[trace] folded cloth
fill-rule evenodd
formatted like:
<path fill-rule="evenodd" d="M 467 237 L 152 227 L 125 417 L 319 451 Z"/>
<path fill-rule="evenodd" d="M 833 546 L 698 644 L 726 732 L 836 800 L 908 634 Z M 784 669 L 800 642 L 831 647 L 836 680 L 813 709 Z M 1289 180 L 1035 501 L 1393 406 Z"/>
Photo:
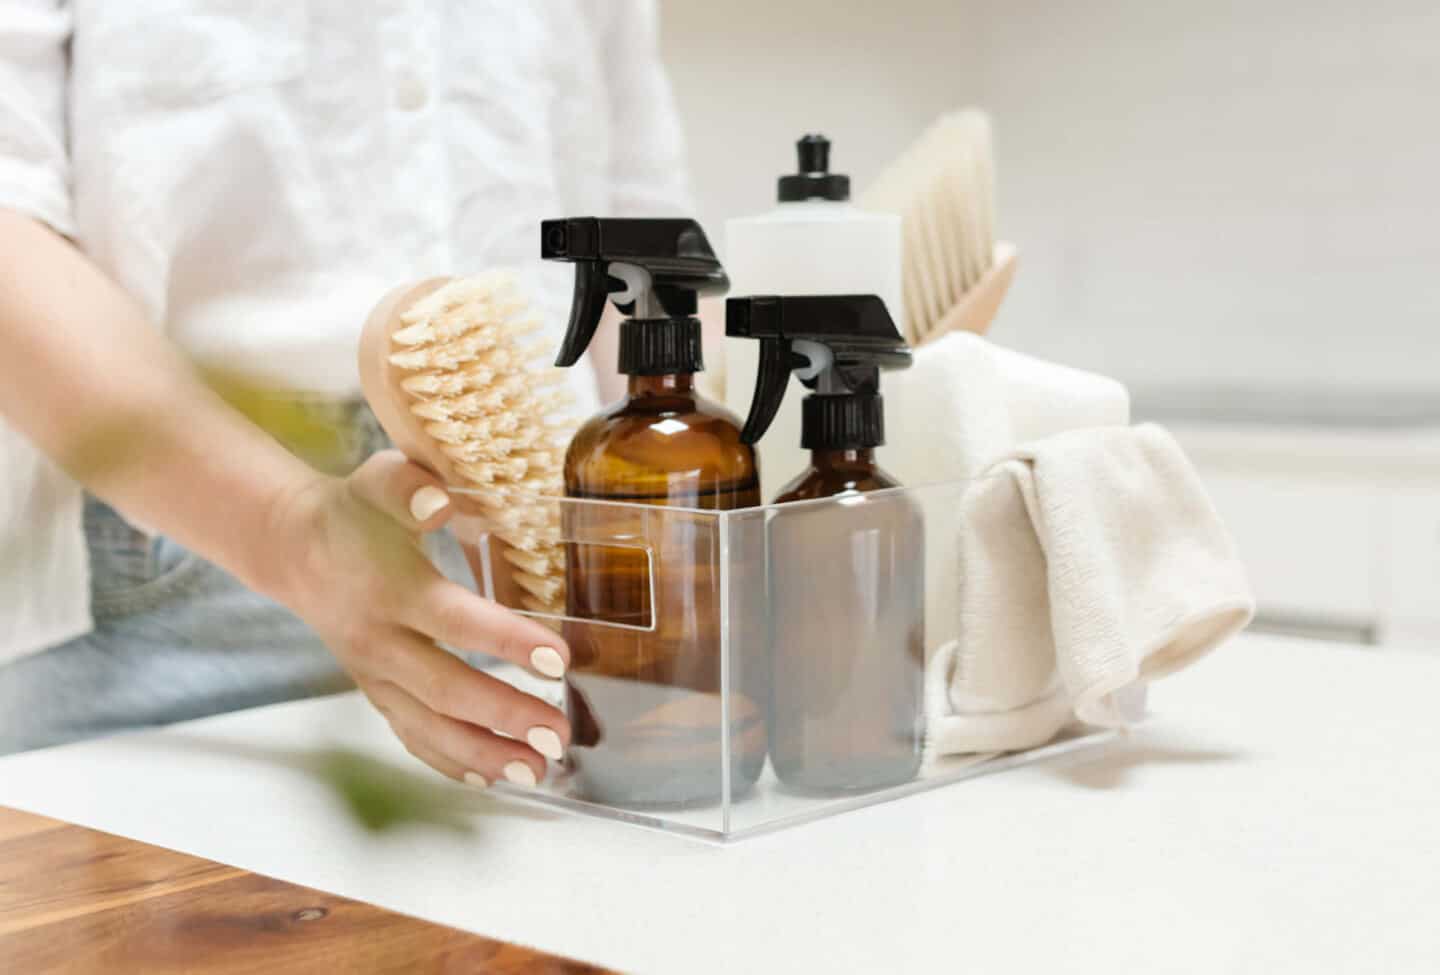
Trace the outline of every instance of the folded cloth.
<path fill-rule="evenodd" d="M 1044 361 L 1007 349 L 971 332 L 949 333 L 916 349 L 910 369 L 885 374 L 882 384 L 887 420 L 887 444 L 878 452 L 879 465 L 906 486 L 961 482 L 974 477 L 1024 442 L 1078 427 L 1128 424 L 1129 399 L 1126 387 L 1113 379 Z M 926 647 L 936 647 L 959 638 L 960 633 L 955 594 L 960 590 L 961 562 L 954 544 L 932 546 L 926 556 Z M 955 539 L 959 534 L 960 505 L 949 503 L 963 494 L 957 486 L 948 498 L 922 495 L 928 539 Z"/>
<path fill-rule="evenodd" d="M 1074 717 L 1093 725 L 1120 727 L 1134 721 L 1145 683 L 1185 667 L 1245 626 L 1254 614 L 1253 597 L 1233 543 L 1186 457 L 1167 431 L 1150 424 L 1133 427 L 1094 427 L 1057 434 L 1025 444 L 987 470 L 967 493 L 960 516 L 959 638 L 947 642 L 927 663 L 928 744 L 932 754 L 1023 749 L 1045 743 Z"/>

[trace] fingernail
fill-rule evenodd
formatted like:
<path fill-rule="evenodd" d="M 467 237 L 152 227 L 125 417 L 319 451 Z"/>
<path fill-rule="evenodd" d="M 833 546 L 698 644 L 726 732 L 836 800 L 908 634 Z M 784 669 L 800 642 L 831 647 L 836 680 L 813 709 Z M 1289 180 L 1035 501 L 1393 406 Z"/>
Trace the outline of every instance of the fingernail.
<path fill-rule="evenodd" d="M 526 735 L 527 742 L 538 752 L 549 759 L 557 761 L 563 757 L 563 746 L 560 738 L 554 730 L 543 726 L 537 726 L 530 728 Z"/>
<path fill-rule="evenodd" d="M 420 488 L 412 495 L 409 505 L 410 512 L 417 522 L 424 522 L 448 505 L 450 501 L 448 494 L 440 488 L 431 485 Z"/>
<path fill-rule="evenodd" d="M 537 782 L 534 772 L 528 764 L 519 760 L 513 760 L 505 765 L 503 771 L 507 780 L 514 784 L 530 787 L 536 786 Z"/>
<path fill-rule="evenodd" d="M 466 784 L 479 789 L 483 789 L 488 788 L 489 784 L 488 780 L 484 776 L 472 771 L 466 771 L 462 779 Z"/>
<path fill-rule="evenodd" d="M 563 659 L 556 649 L 548 646 L 541 646 L 534 648 L 530 657 L 532 668 L 544 676 L 554 679 L 558 679 L 564 676 L 565 668 Z"/>

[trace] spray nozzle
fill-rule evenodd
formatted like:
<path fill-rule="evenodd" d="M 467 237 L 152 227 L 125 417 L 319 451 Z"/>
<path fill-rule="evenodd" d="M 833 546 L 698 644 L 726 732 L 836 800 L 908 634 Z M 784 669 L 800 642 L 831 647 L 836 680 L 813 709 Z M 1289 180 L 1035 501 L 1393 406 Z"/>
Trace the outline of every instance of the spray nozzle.
<path fill-rule="evenodd" d="M 557 366 L 572 366 L 586 350 L 602 317 L 606 300 L 612 300 L 626 317 L 646 320 L 687 318 L 696 312 L 698 295 L 721 294 L 728 288 L 728 278 L 699 224 L 691 219 L 649 218 L 639 219 L 582 217 L 547 220 L 541 224 L 541 257 L 577 264 L 570 319 L 556 362 Z"/>
<path fill-rule="evenodd" d="M 781 405 L 792 370 L 805 386 L 821 396 L 871 397 L 878 403 L 879 370 L 909 367 L 912 355 L 883 301 L 876 295 L 826 295 L 822 296 L 757 296 L 728 299 L 726 332 L 729 337 L 758 339 L 761 343 L 756 386 L 741 440 L 749 444 L 760 440 Z"/>

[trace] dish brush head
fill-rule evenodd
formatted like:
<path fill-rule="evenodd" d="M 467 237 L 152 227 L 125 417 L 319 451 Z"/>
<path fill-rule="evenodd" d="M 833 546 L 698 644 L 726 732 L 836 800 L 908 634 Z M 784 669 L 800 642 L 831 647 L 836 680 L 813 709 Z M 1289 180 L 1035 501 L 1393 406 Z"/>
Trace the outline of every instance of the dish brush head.
<path fill-rule="evenodd" d="M 991 123 L 986 113 L 971 109 L 943 116 L 882 173 L 858 201 L 866 209 L 901 215 L 904 254 L 903 283 L 906 338 L 913 346 L 957 328 L 983 332 L 988 326 L 1013 274 L 1015 248 L 995 241 L 995 186 Z"/>
<path fill-rule="evenodd" d="M 408 457 L 435 472 L 446 484 L 474 490 L 456 498 L 457 518 L 471 518 L 498 540 L 522 609 L 554 614 L 564 612 L 564 558 L 556 499 L 562 494 L 564 448 L 573 430 L 563 416 L 569 400 L 560 371 L 545 364 L 547 350 L 532 338 L 541 325 L 507 273 L 488 272 L 469 278 L 431 280 L 390 292 L 373 311 L 362 335 L 360 363 L 363 392 L 388 435 Z"/>

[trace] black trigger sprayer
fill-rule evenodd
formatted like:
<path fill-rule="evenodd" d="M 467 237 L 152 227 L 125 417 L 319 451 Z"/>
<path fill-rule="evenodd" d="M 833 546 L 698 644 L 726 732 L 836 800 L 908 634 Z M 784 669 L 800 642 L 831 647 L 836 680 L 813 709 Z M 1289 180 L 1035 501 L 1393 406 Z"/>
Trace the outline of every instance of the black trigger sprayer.
<path fill-rule="evenodd" d="M 556 366 L 573 366 L 589 346 L 609 299 L 626 318 L 621 329 L 620 371 L 629 374 L 650 375 L 703 369 L 699 321 L 695 318 L 698 296 L 723 294 L 730 285 L 725 271 L 698 222 L 692 219 L 583 217 L 546 220 L 541 225 L 542 259 L 575 263 L 576 271 L 571 312 L 566 334 L 556 358 Z"/>
<path fill-rule="evenodd" d="M 882 301 L 876 295 L 827 295 L 819 296 L 755 296 L 727 300 L 727 336 L 760 341 L 759 369 L 751 407 L 741 438 L 754 444 L 765 433 L 781 404 L 792 371 L 812 393 L 802 404 L 802 446 L 812 450 L 873 448 L 884 443 L 883 403 L 879 390 L 881 370 L 908 368 L 912 354 Z"/>

